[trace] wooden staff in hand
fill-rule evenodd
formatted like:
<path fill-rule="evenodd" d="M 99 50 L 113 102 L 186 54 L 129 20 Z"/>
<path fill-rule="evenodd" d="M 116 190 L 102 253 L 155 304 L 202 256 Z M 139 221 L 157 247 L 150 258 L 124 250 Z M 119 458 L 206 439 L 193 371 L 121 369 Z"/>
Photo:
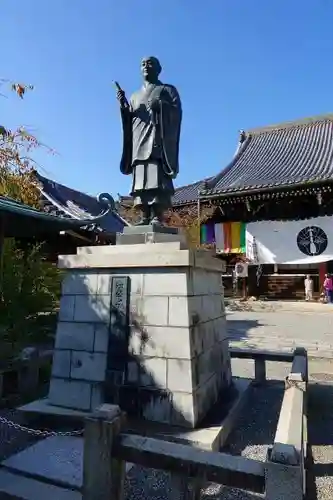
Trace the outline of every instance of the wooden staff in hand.
<path fill-rule="evenodd" d="M 116 81 L 113 82 L 117 90 L 117 92 L 116 96 L 122 108 L 128 108 L 129 106 L 129 104 L 124 91 L 120 86 L 118 82 Z"/>

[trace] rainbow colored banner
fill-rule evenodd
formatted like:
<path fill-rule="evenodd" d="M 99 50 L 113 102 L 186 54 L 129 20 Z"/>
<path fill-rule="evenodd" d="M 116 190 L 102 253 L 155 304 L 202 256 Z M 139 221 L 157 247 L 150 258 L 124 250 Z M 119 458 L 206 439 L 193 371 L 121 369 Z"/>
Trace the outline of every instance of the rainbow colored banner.
<path fill-rule="evenodd" d="M 212 222 L 208 222 L 207 224 L 201 225 L 200 230 L 200 243 L 203 244 L 211 244 L 215 243 L 215 224 Z"/>
<path fill-rule="evenodd" d="M 235 222 L 214 224 L 213 222 L 209 221 L 208 223 L 201 226 L 200 235 L 200 240 L 201 244 L 216 244 L 216 249 L 223 253 L 229 253 L 240 254 L 246 252 L 246 224 L 241 222 Z"/>
<path fill-rule="evenodd" d="M 216 249 L 223 253 L 241 254 L 246 252 L 246 224 L 242 222 L 231 222 L 229 223 L 225 223 L 215 224 L 214 233 L 215 237 Z"/>

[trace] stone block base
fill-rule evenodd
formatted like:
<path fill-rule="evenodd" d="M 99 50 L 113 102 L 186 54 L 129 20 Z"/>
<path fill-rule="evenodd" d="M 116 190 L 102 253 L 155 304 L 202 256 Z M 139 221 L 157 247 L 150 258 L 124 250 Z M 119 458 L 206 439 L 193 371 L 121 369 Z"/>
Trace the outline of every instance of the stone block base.
<path fill-rule="evenodd" d="M 251 389 L 251 380 L 240 378 L 233 378 L 232 388 L 226 395 L 221 397 L 203 421 L 196 429 L 184 428 L 181 426 L 172 426 L 130 417 L 127 420 L 127 427 L 123 431 L 170 441 L 186 444 L 208 450 L 219 451 L 226 441 L 244 407 L 248 402 Z M 48 399 L 42 399 L 27 404 L 18 408 L 18 410 L 28 417 L 38 416 L 40 426 L 47 426 L 54 416 L 59 425 L 59 419 L 65 425 L 70 421 L 72 426 L 74 421 L 76 427 L 81 427 L 85 418 L 93 414 L 84 411 L 67 409 L 52 405 Z M 43 425 L 44 421 L 47 425 Z"/>
<path fill-rule="evenodd" d="M 230 386 L 231 374 L 221 272 L 224 263 L 206 251 L 184 250 L 175 231 L 166 231 L 153 235 L 159 237 L 178 238 L 178 242 L 124 245 L 80 249 L 77 255 L 59 257 L 60 267 L 66 270 L 62 293 L 49 398 L 51 404 L 89 412 L 105 401 L 119 405 L 131 415 L 153 421 L 194 428 L 205 416 L 217 400 L 219 394 Z M 136 227 L 134 232 L 123 236 L 141 237 Z"/>

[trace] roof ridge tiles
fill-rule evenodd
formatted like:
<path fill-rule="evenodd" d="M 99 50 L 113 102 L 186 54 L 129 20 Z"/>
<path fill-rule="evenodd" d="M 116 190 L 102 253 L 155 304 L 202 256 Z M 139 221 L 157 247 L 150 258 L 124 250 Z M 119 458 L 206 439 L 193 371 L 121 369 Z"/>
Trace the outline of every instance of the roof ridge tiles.
<path fill-rule="evenodd" d="M 283 122 L 271 125 L 255 127 L 249 129 L 245 132 L 250 135 L 256 135 L 273 132 L 274 131 L 284 130 L 292 128 L 310 126 L 316 123 L 328 121 L 333 121 L 333 113 L 327 113 L 327 114 L 311 116 L 290 121 Z"/>
<path fill-rule="evenodd" d="M 228 193 L 255 190 L 269 189 L 280 186 L 312 182 L 315 177 L 319 183 L 333 178 L 333 114 L 326 114 L 284 123 L 246 132 L 249 140 L 245 141 L 246 147 L 242 148 L 227 167 L 220 172 L 210 184 L 209 194 Z"/>

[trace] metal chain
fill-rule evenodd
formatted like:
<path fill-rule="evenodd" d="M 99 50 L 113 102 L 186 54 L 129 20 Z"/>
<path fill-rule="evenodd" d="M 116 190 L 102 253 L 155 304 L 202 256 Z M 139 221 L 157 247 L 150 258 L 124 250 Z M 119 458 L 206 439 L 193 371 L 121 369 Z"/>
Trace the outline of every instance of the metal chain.
<path fill-rule="evenodd" d="M 7 419 L 4 417 L 0 417 L 0 423 L 4 424 L 16 430 L 28 433 L 28 434 L 40 437 L 47 437 L 64 436 L 62 437 L 69 436 L 80 436 L 84 434 L 84 429 L 77 430 L 65 432 L 60 432 L 43 430 L 33 429 L 26 427 Z"/>

